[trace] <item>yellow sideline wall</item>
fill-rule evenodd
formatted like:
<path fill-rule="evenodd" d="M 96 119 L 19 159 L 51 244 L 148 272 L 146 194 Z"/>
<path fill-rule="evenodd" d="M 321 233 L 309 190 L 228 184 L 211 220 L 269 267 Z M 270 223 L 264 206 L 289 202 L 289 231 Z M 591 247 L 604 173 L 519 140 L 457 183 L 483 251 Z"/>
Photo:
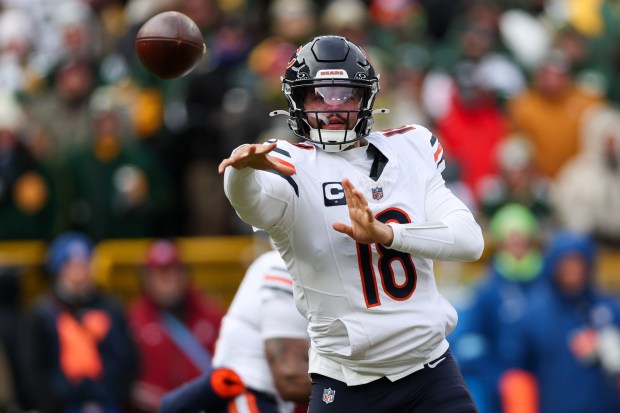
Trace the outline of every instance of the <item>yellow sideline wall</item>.
<path fill-rule="evenodd" d="M 267 240 L 261 237 L 247 236 L 178 238 L 177 241 L 193 282 L 197 287 L 208 293 L 224 307 L 229 305 L 246 269 L 256 257 L 270 248 Z M 107 240 L 96 245 L 93 262 L 93 269 L 98 283 L 105 292 L 115 295 L 125 304 L 140 291 L 140 272 L 141 264 L 147 248 L 151 240 L 147 239 L 135 240 Z M 22 302 L 27 306 L 49 287 L 49 280 L 44 269 L 45 243 L 37 241 L 25 242 L 0 242 L 0 267 L 17 267 L 21 269 L 22 281 Z M 481 261 L 474 263 L 437 263 L 437 277 L 443 281 L 467 284 L 475 281 L 484 271 L 488 254 Z M 620 251 L 603 250 L 599 261 L 598 274 L 600 283 L 603 287 L 620 294 Z"/>

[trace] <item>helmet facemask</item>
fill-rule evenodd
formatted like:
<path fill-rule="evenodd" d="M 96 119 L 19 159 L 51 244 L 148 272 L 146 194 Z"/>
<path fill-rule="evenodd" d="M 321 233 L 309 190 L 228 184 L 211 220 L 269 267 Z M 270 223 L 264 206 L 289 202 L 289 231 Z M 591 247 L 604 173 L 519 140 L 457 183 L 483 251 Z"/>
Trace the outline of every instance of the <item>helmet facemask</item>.
<path fill-rule="evenodd" d="M 371 86 L 338 82 L 321 83 L 315 82 L 311 85 L 302 85 L 295 87 L 288 87 L 287 83 L 282 89 L 289 102 L 290 113 L 289 125 L 294 132 L 302 138 L 311 142 L 327 152 L 338 152 L 347 148 L 370 133 L 373 124 L 372 113 L 372 103 L 378 90 L 376 81 Z"/>

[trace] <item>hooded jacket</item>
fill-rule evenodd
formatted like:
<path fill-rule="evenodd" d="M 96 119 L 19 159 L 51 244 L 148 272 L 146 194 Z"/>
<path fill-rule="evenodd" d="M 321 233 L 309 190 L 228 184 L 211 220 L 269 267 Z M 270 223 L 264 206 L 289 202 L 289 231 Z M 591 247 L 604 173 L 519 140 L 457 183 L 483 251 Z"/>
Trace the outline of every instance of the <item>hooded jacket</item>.
<path fill-rule="evenodd" d="M 464 376 L 471 388 L 479 410 L 493 412 L 501 410 L 497 389 L 500 378 L 506 369 L 498 344 L 505 330 L 514 328 L 514 323 L 518 321 L 528 305 L 527 297 L 530 291 L 539 283 L 542 266 L 542 254 L 534 241 L 539 230 L 536 218 L 525 206 L 514 204 L 509 204 L 500 209 L 493 217 L 489 226 L 491 236 L 500 247 L 493 255 L 486 273 L 476 287 L 472 301 L 460 312 L 459 323 L 454 331 L 449 337 L 452 353 L 457 360 Z M 509 248 L 502 246 L 512 234 L 520 234 L 531 241 L 530 249 L 519 259 L 511 254 Z"/>
<path fill-rule="evenodd" d="M 620 411 L 620 389 L 618 385 L 618 377 L 607 370 L 602 361 L 604 353 L 611 349 L 601 349 L 601 340 L 596 344 L 602 332 L 620 328 L 620 308 L 617 299 L 598 290 L 595 285 L 595 272 L 596 254 L 594 242 L 587 236 L 561 231 L 553 236 L 547 250 L 541 285 L 529 297 L 529 307 L 515 326 L 502 337 L 501 352 L 507 363 L 517 368 L 523 368 L 533 373 L 538 382 L 539 408 L 540 413 L 604 413 Z M 588 278 L 587 283 L 580 293 L 569 295 L 562 291 L 557 282 L 557 269 L 564 258 L 577 254 L 586 262 Z M 611 350 L 620 352 L 620 346 Z"/>
<path fill-rule="evenodd" d="M 620 145 L 620 110 L 604 106 L 590 110 L 585 117 L 581 133 L 581 153 L 568 161 L 558 175 L 551 192 L 554 208 L 561 225 L 572 230 L 587 232 L 613 245 L 620 245 L 620 214 L 613 212 L 620 210 Z"/>

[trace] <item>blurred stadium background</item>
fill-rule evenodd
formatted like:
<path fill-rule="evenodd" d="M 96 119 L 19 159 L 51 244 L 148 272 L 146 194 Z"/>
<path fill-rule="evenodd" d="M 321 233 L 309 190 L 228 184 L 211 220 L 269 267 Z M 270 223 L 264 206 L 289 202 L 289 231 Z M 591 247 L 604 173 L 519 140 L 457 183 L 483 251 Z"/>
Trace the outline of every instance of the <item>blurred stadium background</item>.
<path fill-rule="evenodd" d="M 587 195 L 601 205 L 596 217 L 578 218 L 584 209 L 554 187 L 571 186 L 561 171 L 584 152 L 583 136 L 609 134 L 608 150 L 594 163 L 605 164 L 620 150 L 615 144 L 619 129 L 595 127 L 605 122 L 588 112 L 588 108 L 608 107 L 613 122 L 618 122 L 620 47 L 618 40 L 620 9 L 617 1 L 538 0 L 382 1 L 342 0 L 320 1 L 292 0 L 6 0 L 0 2 L 0 150 L 6 160 L 0 170 L 0 259 L 3 267 L 20 267 L 25 275 L 24 303 L 30 302 L 45 286 L 44 247 L 54 235 L 67 230 L 83 230 L 97 242 L 97 277 L 108 291 L 128 298 L 138 285 L 129 268 L 140 262 L 146 240 L 159 237 L 180 238 L 197 282 L 228 300 L 246 264 L 263 249 L 262 240 L 255 241 L 248 227 L 237 219 L 224 197 L 215 165 L 240 143 L 271 138 L 291 139 L 284 122 L 267 117 L 268 110 L 286 107 L 280 95 L 279 75 L 297 46 L 317 34 L 343 34 L 365 47 L 382 76 L 382 91 L 377 105 L 389 107 L 393 113 L 377 120 L 377 128 L 417 122 L 430 128 L 443 140 L 449 167 L 444 176 L 455 192 L 466 200 L 486 230 L 493 213 L 502 205 L 515 200 L 528 206 L 541 222 L 540 240 L 555 227 L 567 226 L 591 232 L 601 243 L 604 253 L 599 272 L 603 286 L 620 291 L 617 245 L 620 238 L 617 182 L 600 191 L 610 196 Z M 173 9 L 189 15 L 201 27 L 208 53 L 196 70 L 181 79 L 162 81 L 147 73 L 134 55 L 134 37 L 140 26 L 154 14 Z M 535 103 L 518 105 L 532 89 L 552 94 L 555 81 L 574 91 L 558 109 L 543 108 L 537 116 L 520 107 L 537 108 Z M 468 284 L 483 272 L 484 262 L 449 268 L 448 282 Z M 488 237 L 486 259 L 492 253 L 493 239 Z"/>

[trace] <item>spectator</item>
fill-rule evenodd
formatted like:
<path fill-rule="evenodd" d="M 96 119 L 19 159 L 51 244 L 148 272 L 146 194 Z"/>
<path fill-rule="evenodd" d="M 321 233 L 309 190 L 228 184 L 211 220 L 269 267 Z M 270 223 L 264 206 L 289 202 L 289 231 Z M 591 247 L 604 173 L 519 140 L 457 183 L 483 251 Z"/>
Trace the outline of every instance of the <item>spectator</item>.
<path fill-rule="evenodd" d="M 485 85 L 479 67 L 472 62 L 463 62 L 456 64 L 454 78 L 456 88 L 452 97 L 451 105 L 446 114 L 437 120 L 438 135 L 442 140 L 446 156 L 458 165 L 461 172 L 461 177 L 477 200 L 479 195 L 477 191 L 481 180 L 490 175 L 495 174 L 497 166 L 493 156 L 502 138 L 506 135 L 507 129 L 506 120 L 501 108 L 497 103 L 495 93 Z"/>
<path fill-rule="evenodd" d="M 508 330 L 502 335 L 501 353 L 510 366 L 523 369 L 533 374 L 537 386 L 536 411 L 542 413 L 606 413 L 620 411 L 620 309 L 617 298 L 598 290 L 596 286 L 596 274 L 597 256 L 595 245 L 590 237 L 576 233 L 561 231 L 553 236 L 549 244 L 542 276 L 543 284 L 530 295 L 529 304 L 513 329 Z M 510 394 L 519 386 L 515 383 L 522 377 L 513 372 L 505 376 L 501 385 L 507 413 L 524 412 L 523 408 L 508 402 L 525 396 Z"/>
<path fill-rule="evenodd" d="M 533 145 L 536 170 L 545 176 L 553 179 L 568 160 L 577 154 L 580 149 L 579 134 L 579 126 L 587 109 L 602 103 L 600 97 L 586 93 L 577 87 L 571 73 L 571 69 L 565 55 L 558 51 L 552 51 L 542 63 L 535 69 L 532 82 L 529 89 L 516 96 L 508 102 L 507 109 L 509 117 L 515 129 L 523 132 Z"/>
<path fill-rule="evenodd" d="M 498 171 L 482 180 L 478 189 L 480 200 L 480 212 L 489 220 L 500 208 L 511 203 L 515 203 L 525 206 L 534 214 L 541 224 L 549 224 L 552 212 L 552 202 L 550 198 L 551 181 L 535 171 L 533 148 L 530 142 L 519 133 L 513 133 L 505 137 L 498 146 L 496 155 Z"/>
<path fill-rule="evenodd" d="M 32 67 L 31 54 L 34 44 L 34 38 L 33 21 L 29 15 L 21 10 L 11 9 L 5 9 L 0 14 L 0 88 L 13 92 L 32 93 L 41 83 L 41 75 Z"/>
<path fill-rule="evenodd" d="M 162 239 L 156 241 L 149 247 L 142 270 L 142 295 L 129 306 L 128 316 L 139 351 L 141 360 L 139 376 L 132 394 L 132 403 L 139 411 L 157 412 L 161 398 L 165 393 L 200 375 L 211 367 L 211 360 L 223 312 L 190 285 L 189 276 L 177 246 L 171 241 Z"/>
<path fill-rule="evenodd" d="M 0 91 L 0 240 L 50 239 L 54 230 L 55 198 L 55 188 L 50 174 L 47 168 L 35 158 L 24 142 L 26 135 L 27 120 L 21 107 L 12 94 Z"/>
<path fill-rule="evenodd" d="M 395 54 L 398 58 L 399 64 L 393 66 L 387 91 L 388 95 L 384 100 L 390 107 L 390 113 L 382 119 L 376 119 L 379 129 L 384 125 L 399 125 L 406 124 L 413 119 L 419 124 L 426 124 L 432 122 L 425 110 L 422 93 L 424 81 L 429 69 L 432 57 L 426 48 L 414 43 L 404 42 L 395 46 Z"/>
<path fill-rule="evenodd" d="M 459 63 L 463 63 L 471 67 L 470 71 L 477 73 L 476 80 L 477 86 L 482 88 L 492 93 L 495 99 L 502 102 L 522 91 L 526 83 L 524 75 L 519 67 L 510 56 L 503 52 L 498 30 L 498 23 L 500 15 L 498 5 L 487 1 L 475 1 L 473 2 L 463 2 L 459 5 L 453 5 L 452 8 L 464 8 L 463 12 L 459 14 L 451 29 L 450 33 L 443 42 L 431 46 L 433 53 L 433 68 L 425 80 L 423 97 L 427 111 L 433 118 L 438 119 L 444 116 L 451 105 L 453 91 L 462 87 L 457 84 L 458 79 L 451 79 L 450 74 Z"/>
<path fill-rule="evenodd" d="M 31 116 L 37 132 L 33 141 L 33 149 L 38 157 L 56 169 L 66 158 L 67 154 L 77 146 L 85 144 L 88 136 L 92 133 L 92 121 L 88 106 L 91 92 L 95 88 L 97 72 L 93 61 L 86 59 L 78 60 L 64 60 L 58 63 L 54 70 L 49 76 L 51 83 L 50 87 L 38 94 L 33 96 L 27 103 L 26 107 Z"/>
<path fill-rule="evenodd" d="M 214 371 L 168 394 L 162 403 L 160 413 L 181 413 L 247 411 L 266 413 L 286 413 L 292 410 L 294 404 L 282 400 L 297 402 L 299 411 L 305 411 L 310 393 L 310 380 L 308 374 L 308 344 L 307 322 L 297 311 L 293 298 L 292 281 L 284 263 L 276 251 L 271 251 L 260 256 L 249 268 L 224 319 L 214 358 Z M 231 391 L 227 398 L 222 391 L 220 398 L 213 383 L 222 375 L 237 386 L 226 386 Z"/>
<path fill-rule="evenodd" d="M 92 1 L 72 0 L 55 0 L 51 2 L 35 0 L 2 0 L 3 8 L 10 9 L 16 9 L 26 13 L 32 21 L 32 36 L 33 49 L 31 55 L 34 68 L 41 74 L 46 75 L 61 61 L 66 58 L 99 57 L 101 53 L 102 32 L 100 27 L 101 21 L 93 14 L 91 6 Z"/>
<path fill-rule="evenodd" d="M 581 139 L 582 151 L 561 169 L 555 183 L 553 191 L 553 200 L 558 219 L 563 226 L 579 231 L 584 231 L 593 235 L 599 240 L 613 246 L 620 246 L 620 216 L 610 211 L 620 211 L 620 140 L 620 112 L 616 107 L 602 106 L 593 109 L 585 115 L 581 131 Z"/>
<path fill-rule="evenodd" d="M 120 106 L 111 90 L 107 89 L 97 89 L 91 99 L 90 111 L 93 118 L 94 128 L 94 135 L 89 135 L 90 141 L 88 145 L 75 150 L 62 167 L 64 203 L 69 204 L 63 210 L 69 213 L 67 226 L 82 230 L 95 239 L 148 237 L 166 234 L 167 215 L 170 211 L 172 200 L 169 176 L 149 149 L 139 145 L 124 133 Z"/>
<path fill-rule="evenodd" d="M 506 369 L 499 347 L 500 338 L 506 329 L 512 328 L 527 306 L 527 294 L 538 283 L 542 265 L 542 256 L 537 240 L 539 227 L 536 218 L 526 207 L 515 204 L 509 204 L 499 209 L 490 222 L 490 232 L 495 251 L 491 259 L 488 272 L 477 286 L 472 303 L 465 309 L 452 339 L 455 356 L 467 380 L 471 385 L 480 413 L 501 411 L 498 386 L 499 380 Z"/>
<path fill-rule="evenodd" d="M 54 32 L 58 37 L 58 47 L 56 48 L 54 58 L 59 59 L 86 59 L 98 61 L 101 56 L 102 46 L 102 34 L 100 22 L 88 2 L 71 0 L 65 0 L 58 5 L 54 12 L 53 18 Z"/>
<path fill-rule="evenodd" d="M 48 251 L 47 268 L 52 278 L 52 292 L 38 300 L 27 320 L 21 348 L 23 352 L 24 368 L 30 396 L 34 397 L 35 408 L 42 413 L 80 413 L 84 412 L 121 413 L 127 400 L 136 369 L 137 359 L 126 321 L 120 307 L 97 291 L 90 265 L 91 261 L 92 245 L 89 239 L 81 233 L 65 232 L 53 241 Z"/>

